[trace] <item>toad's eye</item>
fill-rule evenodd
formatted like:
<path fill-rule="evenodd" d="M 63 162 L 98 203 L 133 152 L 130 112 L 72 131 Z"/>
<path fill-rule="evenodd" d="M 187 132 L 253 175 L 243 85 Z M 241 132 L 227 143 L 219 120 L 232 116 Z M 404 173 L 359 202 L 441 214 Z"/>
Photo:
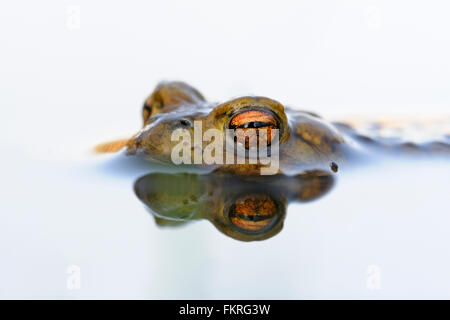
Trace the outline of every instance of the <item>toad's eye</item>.
<path fill-rule="evenodd" d="M 267 130 L 267 144 L 270 145 L 272 138 L 270 129 L 279 129 L 278 122 L 272 113 L 260 110 L 248 110 L 240 113 L 234 116 L 231 120 L 229 124 L 229 129 L 242 129 L 236 131 L 236 138 L 241 141 L 245 141 L 246 148 L 250 147 L 249 146 L 249 141 L 253 136 L 258 138 L 260 130 Z"/>
<path fill-rule="evenodd" d="M 231 206 L 229 216 L 232 223 L 240 229 L 250 232 L 256 232 L 267 229 L 268 226 L 273 225 L 273 223 L 276 219 L 277 215 L 277 206 L 273 199 L 271 199 L 267 194 L 248 194 L 250 195 L 243 196 L 235 200 L 234 204 Z"/>
<path fill-rule="evenodd" d="M 268 112 L 263 111 L 259 110 L 251 110 L 249 111 L 241 112 L 233 117 L 230 123 L 230 129 L 243 128 L 241 129 L 254 128 L 265 128 L 269 127 L 273 128 L 277 128 L 277 122 L 273 115 Z"/>

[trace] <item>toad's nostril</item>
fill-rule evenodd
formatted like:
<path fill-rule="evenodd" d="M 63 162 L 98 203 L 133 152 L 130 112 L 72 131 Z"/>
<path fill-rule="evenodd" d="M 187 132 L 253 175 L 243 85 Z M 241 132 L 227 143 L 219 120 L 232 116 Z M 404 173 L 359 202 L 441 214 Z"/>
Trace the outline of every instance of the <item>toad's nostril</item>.
<path fill-rule="evenodd" d="M 191 121 L 190 121 L 186 119 L 181 119 L 179 122 L 182 126 L 187 127 L 193 126 L 192 125 Z"/>
<path fill-rule="evenodd" d="M 142 113 L 143 111 L 143 117 L 144 123 L 147 121 L 150 116 L 152 112 L 152 108 L 151 107 L 146 104 L 148 103 L 144 103 L 143 109 Z"/>

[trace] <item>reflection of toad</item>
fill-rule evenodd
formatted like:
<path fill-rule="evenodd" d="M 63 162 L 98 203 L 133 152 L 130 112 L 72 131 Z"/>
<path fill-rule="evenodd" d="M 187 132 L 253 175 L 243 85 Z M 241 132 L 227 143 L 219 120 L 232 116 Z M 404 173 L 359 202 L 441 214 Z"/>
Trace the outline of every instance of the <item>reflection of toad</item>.
<path fill-rule="evenodd" d="M 282 228 L 287 206 L 292 201 L 306 202 L 316 199 L 328 192 L 332 187 L 334 180 L 331 175 L 323 171 L 314 171 L 295 176 L 286 176 L 282 175 L 266 176 L 239 177 L 234 175 L 212 174 L 205 175 L 189 174 L 174 174 L 152 173 L 138 179 L 135 183 L 135 193 L 151 212 L 159 226 L 176 226 L 192 220 L 205 219 L 209 220 L 223 233 L 235 239 L 246 241 L 263 240 L 275 236 Z"/>

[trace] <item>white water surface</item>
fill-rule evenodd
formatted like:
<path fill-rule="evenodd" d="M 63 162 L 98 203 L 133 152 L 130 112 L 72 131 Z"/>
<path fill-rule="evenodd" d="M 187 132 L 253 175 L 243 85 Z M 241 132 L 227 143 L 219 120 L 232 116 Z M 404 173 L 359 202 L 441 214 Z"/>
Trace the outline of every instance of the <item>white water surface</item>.
<path fill-rule="evenodd" d="M 363 299 L 420 298 L 450 298 L 450 210 L 449 197 L 450 165 L 448 160 L 416 160 L 388 159 L 355 169 L 338 171 L 335 188 L 317 202 L 290 205 L 282 232 L 267 241 L 246 243 L 227 238 L 204 219 L 176 229 L 160 229 L 133 193 L 133 181 L 150 170 L 144 164 L 112 155 L 94 156 L 89 151 L 97 142 L 127 136 L 141 128 L 140 106 L 159 80 L 185 80 L 198 88 L 208 99 L 220 101 L 244 94 L 266 95 L 296 108 L 318 112 L 326 118 L 351 113 L 365 116 L 394 115 L 447 115 L 450 111 L 450 57 L 448 1 L 298 1 L 294 2 L 230 1 L 219 4 L 208 1 L 51 1 L 23 1 L 3 1 L 0 5 L 0 164 L 0 298 L 88 299 L 117 298 L 221 298 L 225 299 L 284 298 L 359 298 Z M 67 285 L 69 266 L 79 266 L 81 287 L 72 291 Z M 73 12 L 79 12 L 79 25 L 71 20 Z"/>

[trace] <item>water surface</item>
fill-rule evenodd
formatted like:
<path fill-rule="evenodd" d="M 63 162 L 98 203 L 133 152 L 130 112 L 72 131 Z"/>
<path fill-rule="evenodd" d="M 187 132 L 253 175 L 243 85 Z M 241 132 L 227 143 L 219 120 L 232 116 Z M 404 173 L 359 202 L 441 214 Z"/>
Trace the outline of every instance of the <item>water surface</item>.
<path fill-rule="evenodd" d="M 134 193 L 134 182 L 154 170 L 163 171 L 131 158 L 125 159 L 116 155 L 96 157 L 89 155 L 75 161 L 51 161 L 33 158 L 12 148 L 1 167 L 3 199 L 0 205 L 2 216 L 0 248 L 2 255 L 0 296 L 4 298 L 236 298 L 450 298 L 449 222 L 448 182 L 450 178 L 449 162 L 444 160 L 394 161 L 369 165 L 354 170 L 340 171 L 334 176 L 334 186 L 315 201 L 287 203 L 282 230 L 263 241 L 242 242 L 221 232 L 207 219 L 200 219 L 175 227 L 158 227 L 153 216 Z M 81 290 L 68 290 L 66 270 L 71 264 L 81 267 Z M 374 265 L 381 272 L 379 286 L 370 285 Z"/>

